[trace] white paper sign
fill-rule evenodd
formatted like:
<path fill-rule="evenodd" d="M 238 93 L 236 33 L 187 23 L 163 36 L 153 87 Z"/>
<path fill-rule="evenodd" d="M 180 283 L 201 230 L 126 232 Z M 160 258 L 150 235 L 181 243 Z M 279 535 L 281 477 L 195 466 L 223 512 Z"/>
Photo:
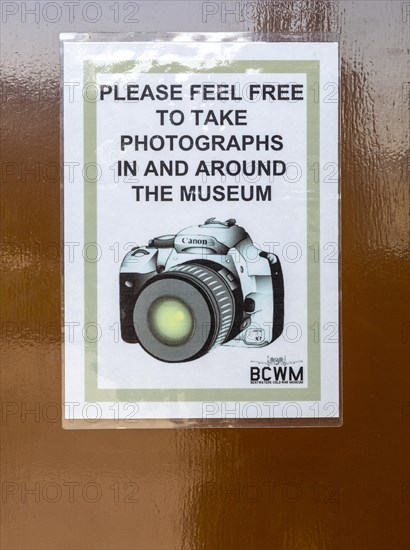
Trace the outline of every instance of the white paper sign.
<path fill-rule="evenodd" d="M 338 230 L 338 47 L 336 43 L 197 42 L 99 42 L 63 41 L 64 221 L 64 373 L 66 421 L 108 419 L 115 421 L 151 419 L 285 419 L 339 417 Z"/>

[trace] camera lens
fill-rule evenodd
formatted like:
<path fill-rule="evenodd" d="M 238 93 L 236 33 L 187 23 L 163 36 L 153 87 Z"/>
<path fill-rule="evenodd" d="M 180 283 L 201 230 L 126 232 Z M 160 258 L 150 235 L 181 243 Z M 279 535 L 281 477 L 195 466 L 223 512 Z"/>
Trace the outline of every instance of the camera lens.
<path fill-rule="evenodd" d="M 169 297 L 163 297 L 154 301 L 148 312 L 148 322 L 153 333 L 162 343 L 173 346 L 179 345 L 185 342 L 191 337 L 194 326 L 194 318 L 189 307 L 180 299 Z"/>
<path fill-rule="evenodd" d="M 135 331 L 139 344 L 153 357 L 166 362 L 182 362 L 194 360 L 226 341 L 231 337 L 239 315 L 242 299 L 240 288 L 232 278 L 231 273 L 217 264 L 212 265 L 193 262 L 178 265 L 151 278 L 143 288 L 136 300 L 133 317 Z"/>

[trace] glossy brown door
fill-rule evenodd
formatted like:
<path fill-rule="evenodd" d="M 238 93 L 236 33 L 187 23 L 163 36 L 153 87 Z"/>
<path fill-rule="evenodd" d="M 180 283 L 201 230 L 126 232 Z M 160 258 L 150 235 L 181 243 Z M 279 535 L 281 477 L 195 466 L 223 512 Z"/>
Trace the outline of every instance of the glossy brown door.
<path fill-rule="evenodd" d="M 409 547 L 409 427 L 410 423 L 409 362 L 410 329 L 407 255 L 409 222 L 408 108 L 410 88 L 406 49 L 409 43 L 410 2 L 391 1 L 301 2 L 110 2 L 3 2 L 1 8 L 2 113 L 1 216 L 2 230 L 1 365 L 2 417 L 2 550 L 158 549 L 261 550 L 274 549 L 403 550 Z M 340 33 L 342 68 L 342 129 L 341 133 L 343 366 L 344 424 L 342 428 L 281 429 L 64 431 L 61 427 L 60 260 L 59 105 L 59 31 L 229 31 L 238 30 Z"/>

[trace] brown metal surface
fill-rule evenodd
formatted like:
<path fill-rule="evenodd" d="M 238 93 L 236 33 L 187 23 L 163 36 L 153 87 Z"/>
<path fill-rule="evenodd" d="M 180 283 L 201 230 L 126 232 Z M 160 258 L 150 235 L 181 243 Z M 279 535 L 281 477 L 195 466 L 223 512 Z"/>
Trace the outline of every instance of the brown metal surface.
<path fill-rule="evenodd" d="M 274 549 L 403 550 L 409 547 L 410 482 L 408 469 L 410 408 L 408 357 L 410 329 L 406 251 L 408 243 L 408 107 L 410 80 L 406 67 L 410 2 L 379 1 L 369 2 L 129 2 L 90 2 L 85 14 L 74 2 L 2 2 L 2 154 L 1 177 L 2 262 L 1 329 L 2 361 L 2 517 L 1 548 L 5 550 L 158 549 L 261 550 Z M 342 63 L 342 122 L 341 175 L 342 179 L 344 424 L 342 428 L 221 430 L 63 431 L 61 427 L 60 296 L 59 248 L 60 236 L 59 139 L 59 31 L 158 30 L 242 30 L 305 32 L 323 31 L 340 32 Z M 102 9 L 98 25 L 92 4 Z"/>

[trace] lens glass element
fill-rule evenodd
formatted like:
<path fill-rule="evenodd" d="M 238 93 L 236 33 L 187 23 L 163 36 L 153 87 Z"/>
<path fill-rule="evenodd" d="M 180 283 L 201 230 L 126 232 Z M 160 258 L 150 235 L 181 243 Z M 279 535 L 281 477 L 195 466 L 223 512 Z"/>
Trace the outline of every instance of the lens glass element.
<path fill-rule="evenodd" d="M 158 340 L 165 344 L 173 346 L 181 345 L 189 340 L 194 330 L 194 318 L 189 307 L 181 300 L 175 297 L 161 297 L 153 302 L 148 312 L 148 322 L 151 330 Z"/>

